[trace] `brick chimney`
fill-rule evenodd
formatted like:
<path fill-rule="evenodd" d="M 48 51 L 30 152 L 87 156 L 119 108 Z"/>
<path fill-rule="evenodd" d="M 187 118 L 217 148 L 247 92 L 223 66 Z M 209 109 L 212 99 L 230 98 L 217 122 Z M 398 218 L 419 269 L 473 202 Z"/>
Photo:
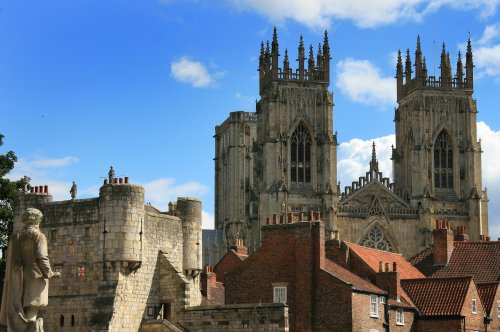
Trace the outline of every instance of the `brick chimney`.
<path fill-rule="evenodd" d="M 436 228 L 433 232 L 434 248 L 434 265 L 446 265 L 450 259 L 453 249 L 453 241 L 454 239 L 453 232 L 450 228 L 449 222 L 445 220 L 436 220 Z"/>
<path fill-rule="evenodd" d="M 379 262 L 379 271 L 376 275 L 376 286 L 385 291 L 388 292 L 389 297 L 398 300 L 400 299 L 400 288 L 401 290 L 400 281 L 400 276 L 397 270 L 397 263 L 395 262 L 392 263 L 392 271 L 391 268 L 390 263 L 386 262 L 384 267 L 383 262 Z"/>
<path fill-rule="evenodd" d="M 202 295 L 206 297 L 207 299 L 211 299 L 212 297 L 211 291 L 216 284 L 216 275 L 213 271 L 212 273 L 212 269 L 211 265 L 206 265 L 200 275 L 200 286 Z"/>
<path fill-rule="evenodd" d="M 455 236 L 455 241 L 461 241 L 466 242 L 464 241 L 469 241 L 469 235 L 465 233 L 465 226 L 458 226 L 457 229 L 457 233 Z"/>
<path fill-rule="evenodd" d="M 244 247 L 243 240 L 241 239 L 237 239 L 236 242 L 236 244 L 231 246 L 230 247 L 229 249 L 233 250 L 239 255 L 244 255 L 248 256 L 248 249 L 245 245 Z"/>

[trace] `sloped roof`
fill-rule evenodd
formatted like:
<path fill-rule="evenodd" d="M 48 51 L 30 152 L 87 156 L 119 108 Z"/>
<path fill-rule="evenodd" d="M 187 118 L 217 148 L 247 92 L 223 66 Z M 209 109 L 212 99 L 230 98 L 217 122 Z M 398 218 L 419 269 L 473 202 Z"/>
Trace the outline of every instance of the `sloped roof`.
<path fill-rule="evenodd" d="M 475 242 L 455 241 L 453 251 L 447 266 L 434 266 L 434 250 L 432 246 L 426 249 L 411 259 L 411 263 L 427 276 L 440 277 L 473 276 L 476 283 L 488 283 L 500 281 L 500 241 Z"/>
<path fill-rule="evenodd" d="M 353 287 L 353 289 L 366 292 L 383 295 L 387 294 L 386 292 L 374 285 L 369 281 L 365 280 L 349 271 L 345 269 L 339 265 L 327 259 L 325 259 L 324 271 L 332 275 L 339 280 Z"/>
<path fill-rule="evenodd" d="M 475 285 L 477 286 L 477 287 L 480 298 L 486 313 L 489 315 L 495 299 L 495 295 L 496 295 L 499 284 L 499 282 L 495 282 L 493 283 L 484 283 Z"/>
<path fill-rule="evenodd" d="M 344 241 L 345 244 L 349 247 L 350 251 L 355 253 L 355 255 L 365 262 L 371 270 L 376 273 L 379 272 L 379 262 L 387 263 L 391 263 L 391 270 L 392 268 L 392 263 L 396 262 L 398 271 L 401 279 L 408 279 L 423 278 L 426 276 L 416 268 L 400 254 L 389 252 L 379 250 Z"/>
<path fill-rule="evenodd" d="M 457 316 L 461 314 L 462 308 L 469 289 L 473 281 L 472 276 L 467 277 L 430 278 L 412 279 L 401 280 L 401 285 L 411 298 L 421 314 L 425 316 Z"/>

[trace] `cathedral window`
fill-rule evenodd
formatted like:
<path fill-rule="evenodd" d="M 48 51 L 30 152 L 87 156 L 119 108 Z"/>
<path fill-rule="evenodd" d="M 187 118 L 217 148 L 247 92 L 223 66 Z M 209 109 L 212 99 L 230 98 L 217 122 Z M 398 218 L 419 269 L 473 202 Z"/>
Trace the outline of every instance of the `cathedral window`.
<path fill-rule="evenodd" d="M 438 136 L 435 143 L 434 148 L 434 176 L 435 188 L 453 188 L 453 150 L 451 140 L 448 134 L 443 131 Z"/>
<path fill-rule="evenodd" d="M 371 248 L 390 252 L 394 252 L 394 249 L 390 241 L 380 228 L 378 226 L 374 226 L 360 241 L 359 244 L 363 246 Z"/>
<path fill-rule="evenodd" d="M 291 139 L 291 181 L 301 183 L 311 183 L 311 138 L 308 131 L 305 126 L 301 123 L 297 127 L 293 133 Z"/>

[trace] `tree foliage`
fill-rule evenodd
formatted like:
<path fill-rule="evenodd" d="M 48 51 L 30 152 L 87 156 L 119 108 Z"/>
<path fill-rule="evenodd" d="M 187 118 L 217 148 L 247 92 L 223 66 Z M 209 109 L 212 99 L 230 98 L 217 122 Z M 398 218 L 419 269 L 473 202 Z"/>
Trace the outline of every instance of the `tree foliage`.
<path fill-rule="evenodd" d="M 5 177 L 14 167 L 17 158 L 13 151 L 9 151 L 4 154 L 0 154 L 0 248 L 5 248 L 8 243 L 8 237 L 12 231 L 13 221 L 13 208 L 22 185 L 20 181 L 11 181 Z M 0 134 L 0 146 L 2 146 L 4 135 Z"/>

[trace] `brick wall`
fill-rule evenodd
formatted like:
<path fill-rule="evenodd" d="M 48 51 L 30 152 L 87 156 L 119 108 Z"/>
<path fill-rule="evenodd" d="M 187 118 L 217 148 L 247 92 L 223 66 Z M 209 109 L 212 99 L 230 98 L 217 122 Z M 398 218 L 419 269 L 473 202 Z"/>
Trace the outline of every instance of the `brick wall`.
<path fill-rule="evenodd" d="M 386 330 L 383 326 L 384 320 L 385 309 L 383 304 L 380 304 L 379 300 L 377 301 L 378 307 L 378 317 L 370 317 L 370 294 L 352 292 L 352 331 L 368 331 L 372 328 L 381 332 Z"/>
<path fill-rule="evenodd" d="M 242 260 L 237 254 L 234 250 L 230 249 L 222 258 L 216 265 L 214 268 L 214 273 L 216 273 L 216 278 L 218 282 L 225 283 L 225 277 L 227 273 L 233 270 L 241 264 Z"/>

